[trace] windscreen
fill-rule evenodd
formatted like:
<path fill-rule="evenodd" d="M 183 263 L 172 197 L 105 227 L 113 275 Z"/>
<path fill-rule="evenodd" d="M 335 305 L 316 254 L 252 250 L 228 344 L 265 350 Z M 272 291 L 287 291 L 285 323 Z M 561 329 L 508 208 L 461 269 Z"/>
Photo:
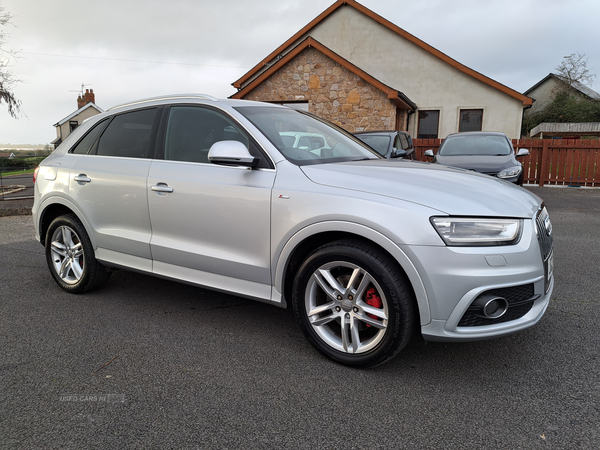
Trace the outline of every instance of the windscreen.
<path fill-rule="evenodd" d="M 439 149 L 438 154 L 442 156 L 486 155 L 489 156 L 499 156 L 510 155 L 513 151 L 512 147 L 504 136 L 490 135 L 484 136 L 464 135 L 466 136 L 455 135 L 445 139 Z"/>
<path fill-rule="evenodd" d="M 305 165 L 381 158 L 373 150 L 348 133 L 331 125 L 315 116 L 297 110 L 265 106 L 245 106 L 235 108 L 260 130 L 282 154 L 285 158 L 297 165 Z"/>
<path fill-rule="evenodd" d="M 390 136 L 372 135 L 357 135 L 356 137 L 378 152 L 380 155 L 385 156 L 389 148 L 391 138 Z"/>

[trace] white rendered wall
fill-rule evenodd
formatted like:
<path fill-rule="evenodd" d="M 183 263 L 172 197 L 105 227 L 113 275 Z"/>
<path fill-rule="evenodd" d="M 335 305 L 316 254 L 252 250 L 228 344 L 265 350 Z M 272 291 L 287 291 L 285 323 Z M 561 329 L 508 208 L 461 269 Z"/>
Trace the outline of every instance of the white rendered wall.
<path fill-rule="evenodd" d="M 422 110 L 436 109 L 440 111 L 438 137 L 443 138 L 450 133 L 457 132 L 459 124 L 459 110 L 464 109 L 483 109 L 482 131 L 500 131 L 506 133 L 510 139 L 520 137 L 523 106 L 522 102 L 460 71 L 392 31 L 349 6 L 342 6 L 310 31 L 309 35 L 355 65 L 389 86 L 406 94 Z M 410 116 L 409 131 L 415 138 L 417 131 L 417 114 Z"/>

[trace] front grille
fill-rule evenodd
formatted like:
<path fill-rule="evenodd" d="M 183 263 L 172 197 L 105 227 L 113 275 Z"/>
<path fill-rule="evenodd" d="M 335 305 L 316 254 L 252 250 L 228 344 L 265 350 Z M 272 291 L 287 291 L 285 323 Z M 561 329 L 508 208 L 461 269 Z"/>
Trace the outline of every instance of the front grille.
<path fill-rule="evenodd" d="M 543 206 L 536 216 L 536 232 L 539 244 L 544 267 L 545 281 L 545 293 L 547 293 L 550 286 L 550 282 L 553 274 L 553 256 L 552 258 L 553 242 L 552 227 L 547 210 L 543 204 Z"/>
<path fill-rule="evenodd" d="M 538 213 L 536 218 L 537 234 L 538 240 L 540 244 L 540 248 L 542 253 L 543 260 L 546 261 L 552 251 L 553 244 L 552 227 L 550 224 L 548 212 L 544 206 Z"/>
<path fill-rule="evenodd" d="M 458 327 L 470 327 L 490 325 L 502 323 L 518 319 L 522 317 L 530 311 L 536 298 L 534 295 L 534 284 L 525 285 L 503 288 L 489 290 L 479 295 L 474 301 L 485 295 L 491 295 L 497 297 L 502 297 L 506 299 L 508 303 L 508 309 L 502 316 L 497 319 L 491 319 L 478 316 L 475 307 L 470 307 L 465 313 L 459 322 Z"/>

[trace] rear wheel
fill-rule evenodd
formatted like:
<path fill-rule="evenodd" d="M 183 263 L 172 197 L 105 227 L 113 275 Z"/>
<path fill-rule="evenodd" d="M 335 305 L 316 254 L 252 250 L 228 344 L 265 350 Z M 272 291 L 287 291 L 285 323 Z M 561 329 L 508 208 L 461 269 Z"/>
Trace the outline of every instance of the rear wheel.
<path fill-rule="evenodd" d="M 347 240 L 325 245 L 314 251 L 301 266 L 295 280 L 292 301 L 295 315 L 305 336 L 316 349 L 337 362 L 356 367 L 370 367 L 384 362 L 396 355 L 409 341 L 415 326 L 415 308 L 410 289 L 404 276 L 388 256 L 366 244 L 357 241 Z"/>
<path fill-rule="evenodd" d="M 99 288 L 109 280 L 111 274 L 104 266 L 95 259 L 92 244 L 83 226 L 75 215 L 65 215 L 56 218 L 49 226 L 45 239 L 47 264 L 55 280 L 61 288 L 72 293 L 81 293 Z"/>

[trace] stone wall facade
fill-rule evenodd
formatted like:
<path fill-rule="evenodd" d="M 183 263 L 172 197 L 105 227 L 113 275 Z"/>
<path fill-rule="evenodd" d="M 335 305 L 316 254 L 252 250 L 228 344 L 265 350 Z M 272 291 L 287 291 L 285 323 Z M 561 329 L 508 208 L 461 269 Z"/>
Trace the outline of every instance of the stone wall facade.
<path fill-rule="evenodd" d="M 307 101 L 310 112 L 331 121 L 350 132 L 396 129 L 397 106 L 384 93 L 324 54 L 313 48 L 307 48 L 243 98 L 250 100 L 277 102 Z M 407 112 L 398 110 L 400 129 L 405 130 Z"/>

